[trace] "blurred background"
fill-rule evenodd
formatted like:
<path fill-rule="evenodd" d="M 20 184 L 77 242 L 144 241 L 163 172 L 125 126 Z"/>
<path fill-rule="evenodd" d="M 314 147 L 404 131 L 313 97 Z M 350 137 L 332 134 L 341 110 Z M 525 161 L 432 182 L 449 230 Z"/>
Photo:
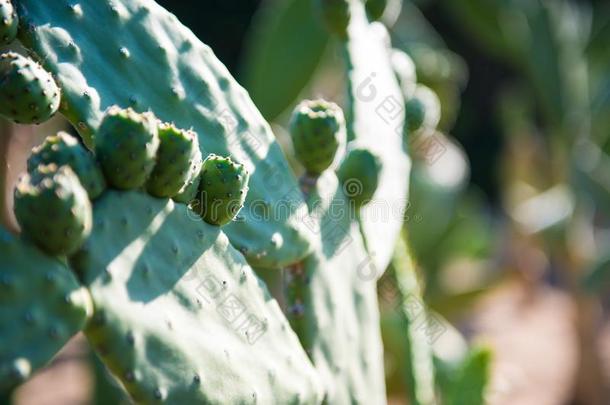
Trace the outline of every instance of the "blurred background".
<path fill-rule="evenodd" d="M 608 318 L 610 277 L 610 5 L 607 0 L 566 1 L 562 0 L 389 0 L 382 20 L 391 30 L 392 47 L 406 52 L 413 60 L 418 81 L 432 89 L 441 101 L 441 121 L 435 136 L 442 146 L 432 157 L 426 148 L 413 148 L 414 167 L 411 176 L 410 204 L 404 220 L 409 244 L 424 293 L 425 305 L 447 321 L 443 333 L 432 342 L 436 354 L 448 358 L 464 349 L 465 341 L 485 344 L 493 350 L 492 382 L 486 395 L 489 404 L 610 405 L 610 323 Z M 342 63 L 337 44 L 326 35 L 307 0 L 206 0 L 157 0 L 207 43 L 247 89 L 264 116 L 269 120 L 288 157 L 292 155 L 286 129 L 291 110 L 302 98 L 322 97 L 341 103 L 344 96 Z M 402 327 L 391 286 L 379 283 L 389 402 L 406 405 L 405 362 L 400 342 Z M 55 368 L 75 356 L 86 356 L 75 346 L 57 358 Z M 20 390 L 25 401 L 40 380 L 35 379 Z"/>

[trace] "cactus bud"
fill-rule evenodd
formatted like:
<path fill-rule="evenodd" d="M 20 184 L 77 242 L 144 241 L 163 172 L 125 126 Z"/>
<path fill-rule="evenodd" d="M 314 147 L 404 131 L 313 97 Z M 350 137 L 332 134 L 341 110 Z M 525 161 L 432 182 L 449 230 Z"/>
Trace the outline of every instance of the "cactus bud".
<path fill-rule="evenodd" d="M 205 221 L 212 225 L 223 226 L 232 220 L 243 206 L 248 190 L 249 174 L 243 165 L 232 161 L 230 157 L 222 157 L 211 153 L 202 164 L 200 184 L 196 202 L 193 205 L 193 209 L 200 214 Z"/>
<path fill-rule="evenodd" d="M 347 154 L 340 167 L 337 173 L 345 194 L 353 203 L 355 208 L 358 209 L 369 202 L 372 198 L 377 188 L 381 169 L 381 162 L 379 158 L 367 149 L 356 147 L 350 147 Z"/>
<path fill-rule="evenodd" d="M 0 115 L 18 123 L 31 124 L 44 122 L 53 116 L 58 110 L 60 103 L 60 91 L 51 74 L 45 70 L 36 62 L 28 58 L 13 52 L 9 52 L 0 55 L 0 103 Z"/>
<path fill-rule="evenodd" d="M 337 159 L 343 153 L 336 153 L 339 151 L 343 152 L 346 141 L 345 121 L 342 111 L 336 104 L 322 100 L 305 100 L 296 107 L 291 118 L 290 129 L 296 158 L 302 163 L 307 173 L 313 177 L 317 177 L 325 170 L 334 165 Z"/>

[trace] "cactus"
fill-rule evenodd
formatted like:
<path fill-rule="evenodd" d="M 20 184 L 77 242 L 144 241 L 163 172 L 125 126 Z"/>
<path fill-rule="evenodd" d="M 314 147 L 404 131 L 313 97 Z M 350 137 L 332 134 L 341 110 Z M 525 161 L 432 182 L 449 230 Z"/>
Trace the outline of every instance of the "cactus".
<path fill-rule="evenodd" d="M 381 163 L 380 159 L 367 149 L 355 147 L 351 147 L 344 160 L 338 170 L 338 177 L 342 184 L 344 193 L 349 197 L 356 209 L 360 209 L 364 205 L 370 202 L 377 189 L 379 181 L 379 176 L 381 169 Z"/>
<path fill-rule="evenodd" d="M 10 0 L 0 0 L 0 43 L 5 44 L 3 45 L 9 44 L 16 38 L 18 29 L 18 25 L 19 21 L 18 16 Z"/>
<path fill-rule="evenodd" d="M 157 161 L 149 180 L 146 185 L 147 191 L 151 194 L 160 197 L 173 197 L 184 192 L 189 185 L 193 184 L 201 169 L 202 159 L 197 136 L 193 131 L 181 130 L 170 124 L 161 124 L 158 129 L 160 144 L 157 156 Z"/>
<path fill-rule="evenodd" d="M 327 102 L 323 100 L 307 100 L 300 103 L 294 110 L 290 125 L 292 139 L 296 158 L 302 163 L 307 173 L 315 178 L 325 170 L 331 167 L 342 153 L 336 153 L 345 146 L 346 139 L 344 118 L 342 111 L 336 104 Z"/>
<path fill-rule="evenodd" d="M 382 26 L 368 24 L 364 8 L 360 2 L 351 1 L 351 19 L 349 29 L 349 41 L 344 42 L 344 53 L 346 60 L 348 83 L 348 101 L 345 113 L 347 122 L 348 140 L 356 140 L 358 147 L 367 149 L 379 158 L 381 165 L 378 186 L 372 198 L 373 203 L 361 208 L 358 220 L 373 264 L 381 275 L 392 259 L 394 244 L 399 235 L 403 220 L 400 215 L 388 215 L 387 220 L 379 221 L 379 210 L 387 209 L 388 204 L 402 211 L 405 207 L 408 195 L 408 183 L 406 179 L 410 170 L 411 162 L 404 149 L 402 136 L 404 125 L 404 99 L 391 63 L 391 52 L 386 45 L 387 30 Z"/>
<path fill-rule="evenodd" d="M 32 172 L 23 176 L 20 180 L 15 191 L 15 214 L 25 236 L 32 240 L 41 248 L 51 255 L 68 255 L 74 253 L 91 232 L 92 222 L 92 208 L 86 192 L 74 172 L 67 166 L 58 167 L 54 163 L 46 166 L 39 166 Z"/>
<path fill-rule="evenodd" d="M 201 169 L 201 179 L 197 197 L 193 209 L 198 212 L 207 223 L 219 226 L 227 225 L 237 214 L 243 206 L 248 190 L 249 174 L 243 165 L 232 161 L 230 157 L 225 158 L 212 154 L 206 158 Z"/>
<path fill-rule="evenodd" d="M 369 215 L 375 207 L 367 201 L 385 201 L 405 208 L 410 161 L 402 142 L 405 122 L 403 89 L 410 83 L 408 73 L 399 80 L 393 71 L 387 31 L 368 21 L 365 6 L 361 0 L 320 0 L 322 16 L 339 40 L 347 67 L 346 121 L 337 105 L 323 101 L 301 103 L 291 123 L 296 155 L 307 169 L 300 188 L 268 126 L 245 93 L 211 52 L 171 15 L 151 0 L 94 0 L 59 6 L 53 1 L 17 0 L 22 28 L 20 38 L 57 79 L 63 96 L 60 112 L 71 122 L 97 161 L 65 133 L 48 139 L 30 158 L 31 172 L 16 192 L 16 210 L 25 238 L 35 239 L 43 251 L 19 241 L 19 246 L 32 250 L 32 258 L 7 248 L 9 269 L 0 268 L 10 282 L 16 269 L 58 267 L 66 279 L 63 288 L 77 290 L 80 298 L 74 305 L 80 317 L 65 313 L 61 339 L 82 329 L 99 358 L 136 403 L 386 403 L 376 281 L 388 265 L 402 225 L 400 216 L 379 222 Z M 46 362 L 60 347 L 56 345 L 43 346 L 45 354 L 34 361 L 23 355 L 8 357 L 0 349 L 2 368 L 21 378 Z M 282 269 L 285 277 L 287 312 L 286 316 L 250 266 L 276 281 Z M 75 237 L 68 242 L 56 234 L 43 241 L 38 230 L 52 219 L 43 210 L 57 207 L 63 225 L 52 230 Z M 36 299 L 50 299 L 49 312 L 59 305 L 53 293 L 40 297 L 19 296 L 26 305 Z M 349 193 L 352 179 L 363 188 L 357 193 Z M 343 147 L 349 138 L 349 153 L 343 158 Z M 66 224 L 81 231 L 65 233 Z M 45 338 L 36 334 L 36 345 Z M 45 320 L 56 320 L 53 312 Z"/>
<path fill-rule="evenodd" d="M 94 231 L 82 249 L 71 261 L 91 294 L 95 312 L 85 332 L 97 353 L 135 401 L 143 403 L 254 403 L 318 403 L 322 400 L 319 383 L 312 367 L 276 303 L 270 297 L 239 252 L 232 248 L 218 227 L 207 225 L 185 206 L 166 199 L 153 198 L 136 191 L 127 192 L 109 191 L 94 204 Z"/>
<path fill-rule="evenodd" d="M 13 52 L 0 54 L 0 80 L 2 84 L 0 92 L 0 115 L 19 123 L 40 123 L 46 121 L 57 112 L 60 102 L 60 91 L 52 76 L 33 60 Z M 5 4 L 2 9 L 6 8 Z"/>
<path fill-rule="evenodd" d="M 0 228 L 0 309 L 0 323 L 3 327 L 0 337 L 0 392 L 11 389 L 29 377 L 38 368 L 45 365 L 60 348 L 77 332 L 83 327 L 92 310 L 89 294 L 85 288 L 80 286 L 76 278 L 62 261 L 44 254 L 28 242 L 10 234 L 5 229 Z"/>
<path fill-rule="evenodd" d="M 62 88 L 62 113 L 78 131 L 86 145 L 93 148 L 93 136 L 100 124 L 105 110 L 111 106 L 130 107 L 139 112 L 150 110 L 163 122 L 172 122 L 179 128 L 189 128 L 197 133 L 202 154 L 214 153 L 223 156 L 235 156 L 252 175 L 242 219 L 227 225 L 224 230 L 234 246 L 244 253 L 251 264 L 267 268 L 275 268 L 295 262 L 310 252 L 313 234 L 299 219 L 305 214 L 306 204 L 298 192 L 298 185 L 270 128 L 247 95 L 207 46 L 203 44 L 171 14 L 151 0 L 94 0 L 58 6 L 55 1 L 19 0 L 16 6 L 24 29 L 19 38 L 41 58 L 45 67 L 56 76 Z M 265 210 L 266 221 L 261 223 L 259 208 Z M 120 36 L 108 36 L 109 32 L 121 32 Z M 271 243 L 280 238 L 284 243 Z"/>
<path fill-rule="evenodd" d="M 159 145 L 158 127 L 155 117 L 150 113 L 139 114 L 130 108 L 123 110 L 114 106 L 108 110 L 101 123 L 95 139 L 95 150 L 109 184 L 114 187 L 121 189 L 131 189 L 143 186 L 155 167 L 156 155 Z"/>
<path fill-rule="evenodd" d="M 93 155 L 84 148 L 75 137 L 65 132 L 60 132 L 56 135 L 47 137 L 42 145 L 35 147 L 27 163 L 28 172 L 33 172 L 38 166 L 54 163 L 58 165 L 68 165 L 78 177 L 82 185 L 86 190 L 90 199 L 95 199 L 100 196 L 105 189 L 106 185 L 105 179 L 98 164 Z"/>

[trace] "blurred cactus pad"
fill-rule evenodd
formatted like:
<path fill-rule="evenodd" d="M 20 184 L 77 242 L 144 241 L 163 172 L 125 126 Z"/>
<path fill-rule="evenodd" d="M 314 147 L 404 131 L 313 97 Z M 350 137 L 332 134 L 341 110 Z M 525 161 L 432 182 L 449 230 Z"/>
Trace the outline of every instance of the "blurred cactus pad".
<path fill-rule="evenodd" d="M 279 35 L 267 42 L 276 44 L 293 19 L 304 18 L 303 34 L 287 36 L 291 52 L 298 52 L 310 29 L 314 48 L 303 52 L 301 59 L 276 61 L 302 75 L 265 111 L 268 119 L 292 108 L 328 45 L 335 48 L 341 61 L 336 82 L 344 97 L 300 101 L 282 132 L 291 132 L 292 147 L 278 138 L 251 98 L 211 50 L 173 15 L 152 0 L 0 0 L 0 12 L 4 17 L 0 40 L 12 42 L 19 21 L 18 40 L 0 58 L 0 115 L 17 123 L 43 123 L 58 113 L 55 122 L 65 130 L 52 133 L 29 153 L 15 192 L 5 183 L 0 197 L 13 198 L 17 226 L 0 227 L 0 401 L 55 357 L 59 350 L 80 331 L 112 382 L 95 381 L 100 386 L 113 386 L 136 404 L 385 404 L 387 392 L 377 283 L 387 269 L 397 269 L 401 297 L 422 298 L 404 238 L 411 160 L 408 144 L 417 131 L 434 131 L 439 121 L 439 100 L 433 91 L 417 83 L 414 72 L 397 71 L 385 21 L 386 9 L 400 7 L 400 2 L 345 0 L 288 0 L 280 15 L 289 19 L 271 27 Z M 435 380 L 433 349 L 418 337 L 405 308 L 399 322 L 401 341 L 409 351 L 401 367 L 409 372 L 403 383 L 413 404 L 462 403 L 483 404 L 490 356 L 469 357 L 464 349 L 449 388 Z M 267 69 L 251 73 L 258 80 L 266 80 Z M 264 55 L 279 55 L 278 50 L 262 47 Z M 414 65 L 405 52 L 401 67 Z M 467 396 L 460 391 L 463 385 L 475 394 Z"/>

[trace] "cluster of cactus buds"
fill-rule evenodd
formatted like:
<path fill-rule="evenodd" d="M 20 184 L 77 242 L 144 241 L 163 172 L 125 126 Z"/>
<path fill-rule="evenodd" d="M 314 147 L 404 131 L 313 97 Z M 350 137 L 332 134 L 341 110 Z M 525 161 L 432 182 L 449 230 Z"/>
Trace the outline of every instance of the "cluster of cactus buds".
<path fill-rule="evenodd" d="M 24 235 L 35 242 L 42 249 L 52 255 L 70 255 L 76 252 L 91 232 L 92 212 L 91 201 L 100 197 L 108 185 L 119 190 L 145 188 L 151 195 L 161 198 L 179 197 L 183 193 L 198 194 L 185 189 L 194 184 L 196 190 L 200 183 L 198 203 L 205 209 L 201 217 L 211 224 L 221 226 L 231 221 L 243 205 L 248 188 L 249 175 L 242 165 L 213 154 L 208 157 L 202 167 L 201 154 L 196 134 L 191 131 L 178 129 L 172 124 L 160 123 L 151 112 L 138 113 L 130 108 L 124 109 L 113 106 L 108 109 L 96 134 L 95 156 L 88 151 L 76 138 L 65 132 L 46 138 L 42 144 L 34 148 L 28 162 L 28 173 L 22 176 L 15 192 L 15 213 Z"/>

